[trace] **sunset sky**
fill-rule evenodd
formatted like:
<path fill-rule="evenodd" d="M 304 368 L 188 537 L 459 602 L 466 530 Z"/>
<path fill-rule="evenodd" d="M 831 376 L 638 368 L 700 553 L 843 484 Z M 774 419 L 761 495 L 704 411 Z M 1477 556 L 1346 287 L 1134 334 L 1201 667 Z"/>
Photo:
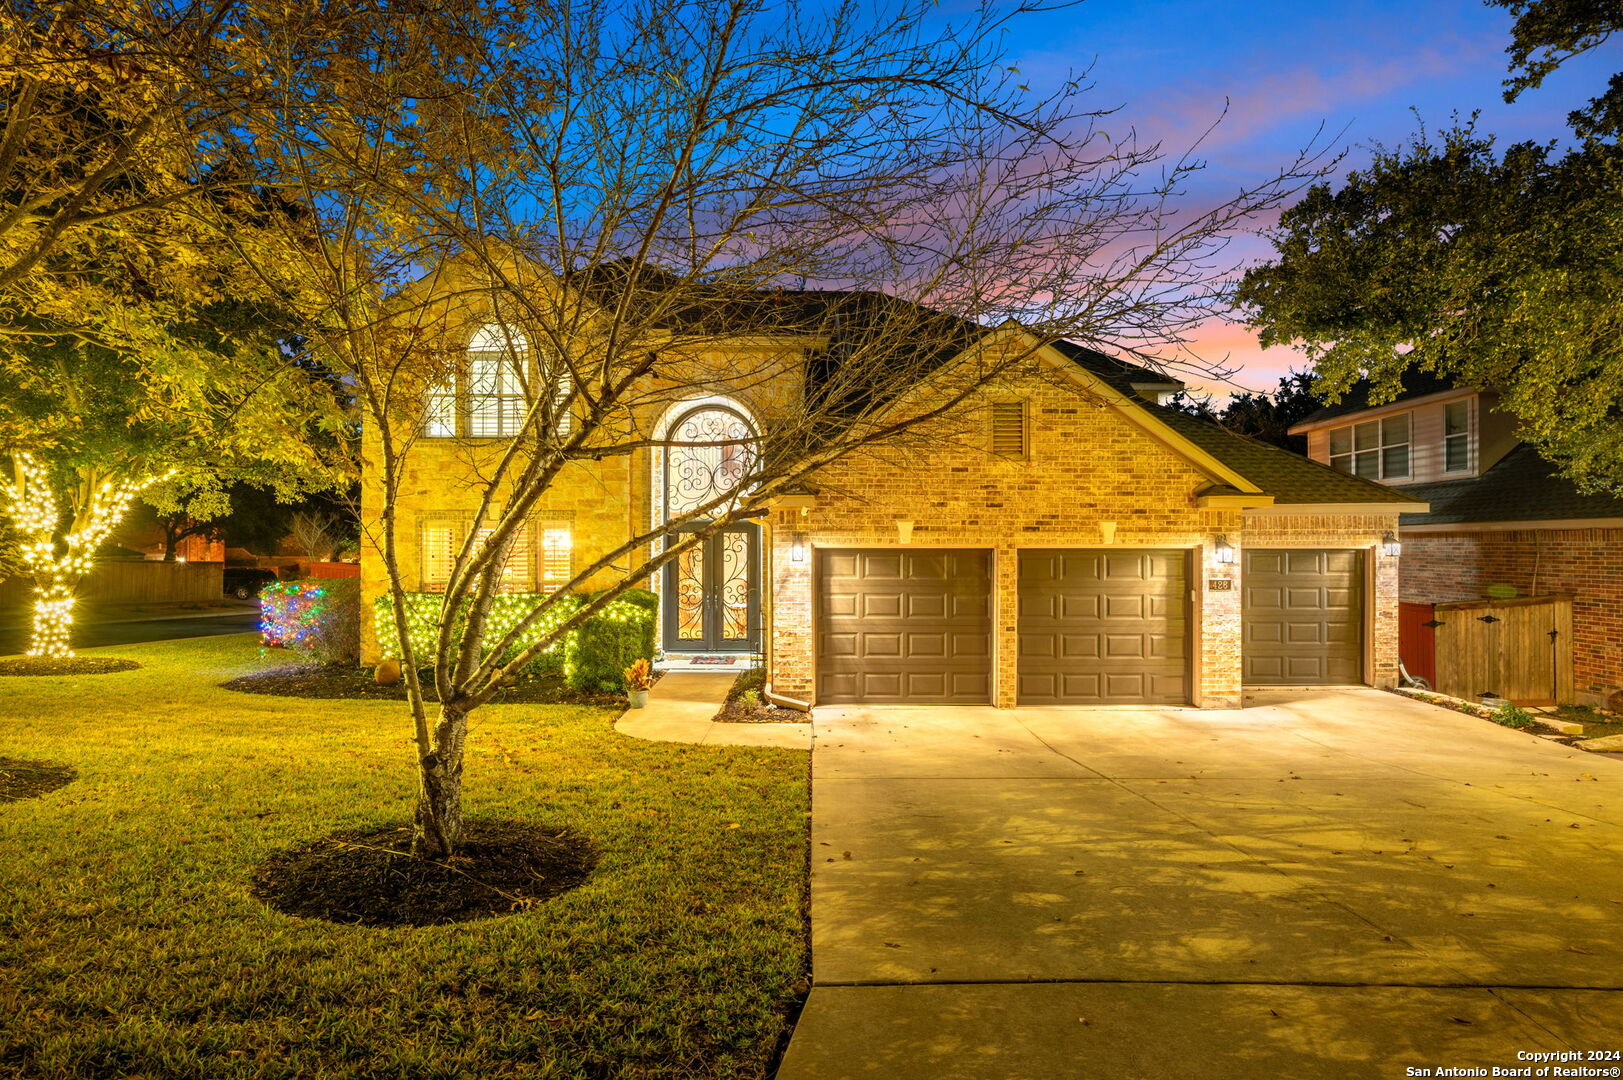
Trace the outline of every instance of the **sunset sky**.
<path fill-rule="evenodd" d="M 1317 4 L 1283 0 L 1234 3 L 1221 0 L 1088 0 L 1073 7 L 1023 18 L 1011 38 L 1011 58 L 1037 87 L 1057 84 L 1067 72 L 1092 65 L 1095 104 L 1120 106 L 1121 120 L 1171 150 L 1186 147 L 1228 107 L 1228 117 L 1202 146 L 1210 166 L 1196 195 L 1217 200 L 1287 164 L 1322 124 L 1348 154 L 1339 171 L 1361 167 L 1373 143 L 1399 144 L 1417 128 L 1416 112 L 1432 130 L 1448 125 L 1452 114 L 1481 110 L 1480 130 L 1500 135 L 1501 143 L 1564 134 L 1566 114 L 1600 92 L 1618 64 L 1619 50 L 1610 46 L 1569 63 L 1539 89 L 1508 106 L 1501 99 L 1511 15 L 1473 0 L 1374 0 Z M 1247 328 L 1227 322 L 1207 326 L 1192 347 L 1205 360 L 1244 366 L 1233 381 L 1249 389 L 1267 389 L 1302 357 L 1290 349 L 1261 350 Z M 1272 248 L 1259 237 L 1246 237 L 1234 249 L 1245 259 L 1267 258 Z"/>

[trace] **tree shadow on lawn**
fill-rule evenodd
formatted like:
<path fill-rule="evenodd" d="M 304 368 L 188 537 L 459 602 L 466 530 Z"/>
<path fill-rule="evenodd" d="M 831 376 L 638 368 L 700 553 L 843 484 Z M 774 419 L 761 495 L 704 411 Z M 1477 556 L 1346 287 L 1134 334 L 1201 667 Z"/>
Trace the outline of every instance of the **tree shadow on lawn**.
<path fill-rule="evenodd" d="M 38 797 L 65 786 L 77 778 L 77 771 L 69 766 L 46 762 L 0 757 L 0 804 Z"/>

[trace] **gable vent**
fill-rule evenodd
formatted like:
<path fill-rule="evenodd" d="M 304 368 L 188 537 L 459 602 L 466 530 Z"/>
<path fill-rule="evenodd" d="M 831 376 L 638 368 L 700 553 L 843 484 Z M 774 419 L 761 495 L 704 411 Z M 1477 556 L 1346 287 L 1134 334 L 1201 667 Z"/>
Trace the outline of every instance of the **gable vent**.
<path fill-rule="evenodd" d="M 991 404 L 991 450 L 993 454 L 1014 459 L 1023 459 L 1028 456 L 1026 414 L 1025 403 L 1020 401 L 996 402 Z"/>

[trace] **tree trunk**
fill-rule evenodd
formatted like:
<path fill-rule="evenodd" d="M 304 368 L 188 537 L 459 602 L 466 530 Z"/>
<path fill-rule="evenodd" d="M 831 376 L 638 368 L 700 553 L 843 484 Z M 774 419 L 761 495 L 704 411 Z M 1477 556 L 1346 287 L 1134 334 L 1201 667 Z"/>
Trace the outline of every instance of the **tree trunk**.
<path fill-rule="evenodd" d="M 420 759 L 420 783 L 413 851 L 418 858 L 444 859 L 453 855 L 463 836 L 462 799 L 462 772 L 468 713 L 460 708 L 442 704 L 439 719 L 435 726 L 432 751 Z"/>
<path fill-rule="evenodd" d="M 36 591 L 29 655 L 41 657 L 70 657 L 74 655 L 71 646 L 71 632 L 77 580 L 67 575 L 41 572 L 35 575 Z"/>

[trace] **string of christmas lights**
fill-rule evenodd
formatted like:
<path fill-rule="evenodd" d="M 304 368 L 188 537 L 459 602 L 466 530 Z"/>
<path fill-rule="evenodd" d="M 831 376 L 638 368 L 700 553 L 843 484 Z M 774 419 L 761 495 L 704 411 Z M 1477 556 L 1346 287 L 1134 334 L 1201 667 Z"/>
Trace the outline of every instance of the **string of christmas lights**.
<path fill-rule="evenodd" d="M 425 659 L 430 655 L 443 605 L 443 596 L 435 593 L 408 593 L 405 598 L 407 629 L 415 655 Z M 542 602 L 549 594 L 527 593 L 504 593 L 493 599 L 487 625 L 487 640 L 498 640 Z M 511 651 L 515 654 L 534 644 L 575 613 L 586 602 L 578 597 L 565 597 L 555 601 L 555 606 L 525 632 Z M 650 624 L 654 616 L 648 608 L 619 598 L 592 616 L 622 623 Z M 548 656 L 562 652 L 565 679 L 573 675 L 580 634 L 579 626 L 544 651 Z M 392 626 L 392 610 L 389 597 L 385 594 L 374 601 L 377 626 Z"/>
<path fill-rule="evenodd" d="M 173 471 L 136 480 L 104 480 L 90 491 L 74 525 L 59 541 L 56 535 L 62 506 L 52 486 L 49 469 L 26 451 L 13 452 L 13 477 L 0 491 L 4 498 L 3 509 L 23 538 L 17 549 L 22 563 L 35 580 L 34 624 L 28 655 L 33 657 L 72 658 L 71 635 L 76 588 L 80 579 L 93 570 L 96 551 L 127 513 L 134 500 L 148 487 L 172 478 Z"/>

